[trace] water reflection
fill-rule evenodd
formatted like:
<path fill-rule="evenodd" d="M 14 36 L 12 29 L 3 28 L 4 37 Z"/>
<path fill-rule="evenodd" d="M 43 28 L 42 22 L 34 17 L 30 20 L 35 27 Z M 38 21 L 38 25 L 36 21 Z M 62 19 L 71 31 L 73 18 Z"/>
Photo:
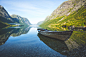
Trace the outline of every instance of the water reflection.
<path fill-rule="evenodd" d="M 14 32 L 14 29 L 8 28 L 6 29 L 4 29 L 0 31 L 0 45 L 4 44 L 12 33 Z"/>
<path fill-rule="evenodd" d="M 86 31 L 73 31 L 73 33 L 70 38 L 66 41 L 65 42 L 68 48 L 69 49 L 68 54 L 69 57 L 73 56 L 78 57 L 86 56 L 85 53 L 86 55 Z"/>
<path fill-rule="evenodd" d="M 73 31 L 73 33 L 70 38 L 66 41 L 65 42 L 69 49 L 70 50 L 80 47 L 83 45 L 86 46 L 86 31 Z"/>
<path fill-rule="evenodd" d="M 75 57 L 82 57 L 85 53 L 86 55 L 86 31 L 81 31 L 83 30 L 77 31 L 73 31 L 72 35 L 65 41 L 62 41 L 58 40 L 43 36 L 43 35 L 38 34 L 38 38 L 37 35 L 37 31 L 36 27 L 34 30 L 34 28 L 30 30 L 31 27 L 25 27 L 21 26 L 23 27 L 18 28 L 20 27 L 15 28 L 11 27 L 12 28 L 7 28 L 0 30 L 0 46 L 1 44 L 0 49 L 0 57 L 4 57 L 5 56 L 10 57 L 10 55 L 13 57 L 13 56 L 18 57 L 23 57 L 21 56 L 25 57 L 23 56 L 27 57 L 31 56 L 33 57 L 37 56 L 37 57 L 41 56 L 44 57 L 48 56 L 46 57 L 51 57 L 56 56 L 54 57 L 60 56 L 60 55 L 64 57 L 64 56 Z M 21 35 L 24 34 L 26 34 L 22 36 L 19 35 Z M 15 37 L 18 36 L 19 36 L 21 37 Z M 7 42 L 8 37 L 9 39 Z M 9 37 L 12 36 L 14 37 Z M 27 33 L 28 32 L 30 33 Z M 3 44 L 5 45 L 2 45 Z"/>
<path fill-rule="evenodd" d="M 15 36 L 20 36 L 21 34 L 25 34 L 29 31 L 31 27 L 22 26 L 22 27 L 19 28 L 18 26 L 18 28 L 14 27 L 5 28 L 0 30 L 0 45 L 4 44 L 10 36 L 17 37 Z"/>
<path fill-rule="evenodd" d="M 32 27 L 23 27 L 25 26 L 22 27 L 18 29 L 13 33 L 10 35 L 14 37 L 19 36 L 22 34 L 26 34 L 30 29 Z"/>
<path fill-rule="evenodd" d="M 38 33 L 38 36 L 40 39 L 42 41 L 48 46 L 54 50 L 64 55 L 65 55 L 67 54 L 63 51 L 67 51 L 68 49 L 68 48 L 65 43 L 64 41 L 56 40 L 57 39 L 52 39 L 48 37 L 46 37 Z"/>
<path fill-rule="evenodd" d="M 57 39 L 52 39 L 48 37 L 46 37 L 42 35 L 38 34 L 38 36 L 40 39 L 42 41 L 48 46 L 54 50 L 64 55 L 73 56 L 80 56 L 85 55 L 86 49 L 86 31 L 73 31 L 73 32 L 69 39 L 65 41 L 55 40 Z M 82 54 L 81 55 L 81 53 L 82 53 Z"/>

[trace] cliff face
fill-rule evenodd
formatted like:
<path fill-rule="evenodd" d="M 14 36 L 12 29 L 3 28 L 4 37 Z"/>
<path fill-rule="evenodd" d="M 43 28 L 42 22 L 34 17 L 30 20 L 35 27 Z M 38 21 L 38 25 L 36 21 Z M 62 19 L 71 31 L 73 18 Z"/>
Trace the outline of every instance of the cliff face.
<path fill-rule="evenodd" d="M 20 25 L 21 24 L 24 24 L 31 25 L 30 21 L 26 18 L 22 17 L 18 15 L 11 15 L 12 18 L 19 20 Z"/>
<path fill-rule="evenodd" d="M 57 9 L 53 11 L 53 12 L 50 16 L 46 17 L 46 20 L 56 19 L 54 18 L 64 16 L 66 15 L 67 16 L 71 14 L 72 12 L 76 11 L 84 5 L 85 5 L 86 1 L 86 0 L 69 0 L 64 2 L 57 8 Z"/>

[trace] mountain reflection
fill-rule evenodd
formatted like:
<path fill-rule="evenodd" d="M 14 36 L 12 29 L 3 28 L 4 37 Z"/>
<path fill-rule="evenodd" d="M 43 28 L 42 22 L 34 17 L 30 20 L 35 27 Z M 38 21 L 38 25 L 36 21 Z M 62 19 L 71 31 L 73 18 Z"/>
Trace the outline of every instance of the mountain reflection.
<path fill-rule="evenodd" d="M 15 36 L 20 36 L 22 34 L 26 34 L 30 29 L 30 27 L 27 27 L 23 26 L 19 28 L 12 27 L 6 28 L 0 30 L 0 45 L 4 44 L 10 36 L 17 37 Z"/>
<path fill-rule="evenodd" d="M 8 29 L 2 29 L 0 32 L 0 45 L 4 44 L 12 33 L 13 33 L 15 29 L 11 28 L 6 28 Z"/>
<path fill-rule="evenodd" d="M 16 36 L 20 36 L 21 34 L 25 34 L 29 32 L 27 31 L 29 31 L 31 27 L 22 27 L 20 28 L 15 30 L 15 32 L 11 34 L 11 36 L 16 37 Z"/>

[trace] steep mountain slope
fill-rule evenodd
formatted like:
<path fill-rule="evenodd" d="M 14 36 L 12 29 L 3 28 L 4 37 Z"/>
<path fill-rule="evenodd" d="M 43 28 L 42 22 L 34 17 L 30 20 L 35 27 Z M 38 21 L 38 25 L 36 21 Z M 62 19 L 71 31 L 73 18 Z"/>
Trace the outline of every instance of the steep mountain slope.
<path fill-rule="evenodd" d="M 86 0 L 70 0 L 63 2 L 56 10 L 55 9 L 51 15 L 46 17 L 45 22 L 44 20 L 43 24 L 39 25 L 42 27 L 45 28 L 52 28 L 53 30 L 53 28 L 57 29 L 57 27 L 61 27 L 65 25 L 66 26 L 86 26 Z"/>
<path fill-rule="evenodd" d="M 31 25 L 30 21 L 26 18 L 22 17 L 18 15 L 11 15 L 12 18 L 19 20 L 20 25 L 21 24 L 24 24 Z"/>

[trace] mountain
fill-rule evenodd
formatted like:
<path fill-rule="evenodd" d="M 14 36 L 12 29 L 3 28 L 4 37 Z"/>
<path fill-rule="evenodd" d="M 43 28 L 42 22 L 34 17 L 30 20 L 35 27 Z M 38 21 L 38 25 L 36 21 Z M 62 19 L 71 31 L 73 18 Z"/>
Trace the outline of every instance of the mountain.
<path fill-rule="evenodd" d="M 18 23 L 22 25 L 30 25 L 31 24 L 27 18 L 24 18 L 20 16 L 16 15 L 12 15 L 12 17 L 10 16 L 3 6 L 0 5 L 0 28 L 2 28 L 6 26 L 10 26 L 8 25 L 12 26 L 8 23 Z"/>
<path fill-rule="evenodd" d="M 5 22 L 11 23 L 10 22 L 12 23 L 13 21 L 8 13 L 4 8 L 4 7 L 0 5 L 0 21 Z"/>
<path fill-rule="evenodd" d="M 22 24 L 31 25 L 30 21 L 26 18 L 22 17 L 18 15 L 13 14 L 13 15 L 10 16 L 13 18 L 19 20 L 19 23 Z"/>
<path fill-rule="evenodd" d="M 58 8 L 53 11 L 51 15 L 46 17 L 45 21 L 40 25 L 41 27 L 49 29 L 49 28 L 56 29 L 58 28 L 56 27 L 60 27 L 65 26 L 65 27 L 72 26 L 86 26 L 86 0 L 70 0 L 63 2 Z"/>

